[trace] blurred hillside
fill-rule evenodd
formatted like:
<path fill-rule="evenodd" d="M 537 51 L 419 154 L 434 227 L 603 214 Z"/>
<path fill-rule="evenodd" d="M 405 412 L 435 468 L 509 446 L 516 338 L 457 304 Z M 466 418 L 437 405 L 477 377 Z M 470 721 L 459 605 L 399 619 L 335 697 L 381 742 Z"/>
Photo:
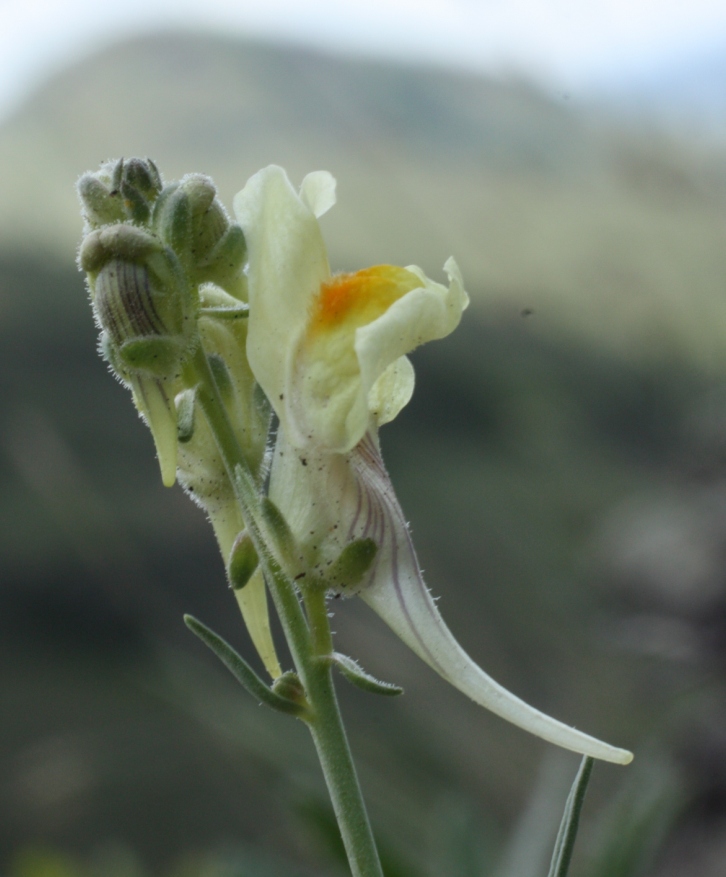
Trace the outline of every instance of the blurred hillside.
<path fill-rule="evenodd" d="M 563 101 L 553 102 L 530 84 L 329 58 L 308 52 L 187 35 L 166 35 L 120 44 L 49 81 L 0 131 L 0 506 L 0 872 L 6 877 L 72 875 L 43 848 L 81 857 L 88 876 L 341 874 L 321 780 L 303 727 L 259 709 L 210 661 L 181 625 L 181 612 L 193 612 L 248 651 L 207 524 L 180 491 L 161 488 L 149 436 L 99 358 L 83 284 L 71 261 L 81 232 L 73 184 L 78 175 L 114 155 L 150 155 L 169 179 L 194 170 L 212 174 L 227 204 L 252 172 L 271 161 L 285 165 L 294 180 L 321 166 L 338 176 L 340 202 L 323 221 L 334 267 L 417 262 L 437 277 L 446 257 L 457 256 L 474 303 L 457 334 L 415 353 L 418 387 L 412 404 L 382 434 L 384 451 L 441 611 L 468 650 L 500 681 L 545 710 L 639 753 L 632 773 L 597 767 L 580 865 L 582 877 L 718 875 L 726 827 L 724 708 L 726 508 L 726 157 Z M 533 788 L 550 789 L 558 809 L 577 759 L 544 765 L 547 748 L 473 706 L 433 675 L 354 600 L 334 605 L 339 643 L 374 673 L 406 686 L 406 696 L 391 704 L 340 686 L 353 746 L 388 862 L 388 877 L 533 877 L 545 872 L 555 814 L 536 811 Z M 603 838 L 619 819 L 645 828 L 632 845 L 633 870 L 609 865 Z M 544 845 L 515 855 L 505 845 L 527 803 Z"/>
<path fill-rule="evenodd" d="M 726 199 L 726 157 L 699 164 L 673 142 L 604 127 L 587 112 L 548 99 L 526 82 L 490 80 L 445 72 L 337 59 L 302 51 L 202 37 L 172 35 L 124 43 L 67 71 L 35 95 L 0 131 L 0 156 L 8 172 L 0 183 L 0 233 L 9 248 L 35 252 L 37 247 L 65 257 L 76 244 L 79 232 L 71 181 L 104 158 L 119 155 L 152 155 L 172 178 L 196 169 L 212 175 L 228 202 L 252 172 L 271 162 L 282 164 L 297 181 L 311 169 L 326 167 L 339 178 L 340 204 L 325 225 L 334 263 L 349 268 L 371 260 L 420 264 L 433 273 L 455 252 L 470 287 L 490 307 L 538 307 L 540 325 L 566 328 L 617 351 L 642 356 L 676 350 L 707 365 L 721 364 L 726 313 L 723 292 L 726 245 L 723 210 Z"/>

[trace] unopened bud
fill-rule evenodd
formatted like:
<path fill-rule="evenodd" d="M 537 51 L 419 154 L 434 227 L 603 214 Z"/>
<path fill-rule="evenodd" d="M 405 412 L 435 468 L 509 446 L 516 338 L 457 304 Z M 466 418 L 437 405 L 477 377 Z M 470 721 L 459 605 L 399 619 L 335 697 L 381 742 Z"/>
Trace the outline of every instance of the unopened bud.
<path fill-rule="evenodd" d="M 150 217 L 153 206 L 162 189 L 162 180 L 154 163 L 149 159 L 132 158 L 127 161 L 123 159 L 107 162 L 94 174 L 84 174 L 79 181 L 78 189 L 88 230 L 109 224 L 129 220 L 139 223 L 146 223 Z"/>
<path fill-rule="evenodd" d="M 92 295 L 96 315 L 128 370 L 151 374 L 159 378 L 170 378 L 177 374 L 183 361 L 193 348 L 191 302 L 181 272 L 175 272 L 171 255 L 165 254 L 167 264 L 161 263 L 162 271 L 151 271 L 149 265 L 121 258 L 110 259 L 96 274 Z"/>
<path fill-rule="evenodd" d="M 132 158 L 125 163 L 123 176 L 125 184 L 133 188 L 150 200 L 155 199 L 160 193 L 162 186 L 160 175 L 156 166 L 150 159 L 143 160 L 138 158 Z"/>
<path fill-rule="evenodd" d="M 282 697 L 301 705 L 307 705 L 304 688 L 301 681 L 295 672 L 291 671 L 287 671 L 276 679 L 272 686 L 272 691 Z"/>
<path fill-rule="evenodd" d="M 196 174 L 166 185 L 151 159 L 132 158 L 106 162 L 96 173 L 83 175 L 77 184 L 86 223 L 86 235 L 79 252 L 79 265 L 87 274 L 90 296 L 101 332 L 100 349 L 114 371 L 132 390 L 136 404 L 152 429 L 162 467 L 164 483 L 172 483 L 179 461 L 183 486 L 206 508 L 211 517 L 222 519 L 233 494 L 229 479 L 208 428 L 195 417 L 196 404 L 188 383 L 190 360 L 203 342 L 219 391 L 230 412 L 237 437 L 256 470 L 261 463 L 268 422 L 259 416 L 251 398 L 255 383 L 245 356 L 246 320 L 237 320 L 238 314 L 245 316 L 246 282 L 243 272 L 245 245 L 241 228 L 231 223 L 210 178 Z M 200 325 L 200 297 L 202 290 L 211 303 L 225 311 L 217 320 L 208 307 L 202 332 Z"/>
<path fill-rule="evenodd" d="M 162 240 L 174 249 L 191 278 L 196 283 L 214 282 L 234 296 L 238 296 L 244 288 L 242 269 L 246 252 L 244 237 L 240 227 L 231 223 L 223 206 L 217 197 L 213 182 L 205 175 L 195 174 L 186 177 L 179 183 L 164 190 L 155 209 L 153 223 Z"/>

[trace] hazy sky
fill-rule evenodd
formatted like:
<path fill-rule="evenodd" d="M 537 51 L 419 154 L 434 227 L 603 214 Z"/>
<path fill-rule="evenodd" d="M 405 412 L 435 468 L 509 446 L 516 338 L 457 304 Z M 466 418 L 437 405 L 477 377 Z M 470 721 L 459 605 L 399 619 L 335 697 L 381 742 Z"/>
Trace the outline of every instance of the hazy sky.
<path fill-rule="evenodd" d="M 519 69 L 556 87 L 578 92 L 643 71 L 660 63 L 726 43 L 726 0 L 122 0 L 118 4 L 97 0 L 0 0 L 0 114 L 17 102 L 28 89 L 54 69 L 121 36 L 161 26 L 190 26 L 293 40 L 342 52 L 354 51 L 408 60 L 428 60 L 481 69 Z"/>

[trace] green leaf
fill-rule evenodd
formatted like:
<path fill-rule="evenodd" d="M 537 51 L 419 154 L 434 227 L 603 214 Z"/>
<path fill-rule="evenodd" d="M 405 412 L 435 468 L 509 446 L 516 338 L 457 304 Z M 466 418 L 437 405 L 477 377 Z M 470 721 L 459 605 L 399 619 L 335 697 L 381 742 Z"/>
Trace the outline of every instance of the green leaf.
<path fill-rule="evenodd" d="M 403 688 L 394 684 L 381 681 L 366 672 L 351 658 L 335 651 L 331 657 L 331 661 L 350 683 L 370 693 L 386 696 L 396 696 L 403 694 Z"/>
<path fill-rule="evenodd" d="M 548 877 L 567 877 L 579 825 L 579 820 L 594 762 L 594 758 L 586 756 L 582 761 L 566 803 L 556 840 Z"/>
<path fill-rule="evenodd" d="M 192 616 L 184 614 L 184 621 L 188 628 L 207 645 L 230 671 L 241 685 L 260 702 L 276 710 L 297 716 L 301 716 L 306 710 L 304 705 L 292 701 L 273 692 L 247 663 L 227 642 L 201 622 Z"/>
<path fill-rule="evenodd" d="M 599 826 L 589 852 L 588 877 L 639 877 L 649 871 L 673 825 L 689 802 L 689 796 L 677 771 L 669 761 L 652 754 L 640 759 L 640 766 L 630 777 L 627 783 L 598 820 Z"/>

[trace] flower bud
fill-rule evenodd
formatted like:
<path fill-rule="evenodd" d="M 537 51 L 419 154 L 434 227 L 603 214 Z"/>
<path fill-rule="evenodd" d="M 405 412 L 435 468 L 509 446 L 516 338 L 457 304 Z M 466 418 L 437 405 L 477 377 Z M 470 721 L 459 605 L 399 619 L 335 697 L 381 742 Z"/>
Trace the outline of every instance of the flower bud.
<path fill-rule="evenodd" d="M 305 693 L 301 680 L 295 672 L 291 671 L 287 671 L 276 679 L 272 686 L 272 691 L 278 695 L 301 705 L 307 704 Z"/>
<path fill-rule="evenodd" d="M 162 181 L 158 170 L 154 162 L 150 159 L 143 160 L 138 158 L 132 158 L 125 162 L 123 169 L 123 175 L 122 186 L 133 188 L 140 194 L 150 201 L 156 200 L 162 188 Z"/>
<path fill-rule="evenodd" d="M 242 534 L 244 525 L 226 467 L 196 396 L 195 354 L 204 352 L 239 445 L 256 477 L 263 477 L 271 409 L 261 397 L 246 356 L 247 321 L 244 235 L 239 226 L 231 223 L 210 178 L 195 174 L 165 185 L 152 160 L 134 158 L 105 163 L 96 173 L 83 175 L 77 184 L 85 221 L 85 237 L 79 252 L 79 265 L 86 273 L 94 313 L 101 332 L 99 348 L 115 374 L 131 389 L 135 404 L 152 431 L 165 486 L 173 484 L 177 476 L 183 487 L 208 514 L 224 557 L 228 559 L 228 575 L 255 646 L 273 679 L 281 674 L 270 629 L 265 584 L 252 543 Z"/>
<path fill-rule="evenodd" d="M 239 299 L 244 295 L 245 283 L 242 272 L 246 251 L 244 236 L 239 226 L 231 223 L 223 206 L 216 196 L 216 190 L 211 180 L 204 175 L 194 174 L 186 177 L 178 184 L 164 190 L 155 208 L 154 223 L 160 237 L 174 249 L 191 278 L 196 283 L 214 283 Z"/>
<path fill-rule="evenodd" d="M 181 376 L 183 366 L 198 342 L 196 323 L 197 303 L 172 251 L 163 247 L 158 239 L 134 226 L 119 224 L 92 231 L 81 246 L 79 262 L 86 271 L 95 316 L 102 331 L 100 349 L 114 373 L 132 389 L 135 403 L 152 431 L 164 483 L 167 487 L 174 483 L 177 463 L 177 420 L 173 397 L 182 389 Z"/>
<path fill-rule="evenodd" d="M 78 183 L 78 191 L 82 204 L 87 231 L 109 224 L 129 220 L 140 223 L 146 223 L 150 217 L 154 203 L 162 190 L 162 180 L 156 165 L 149 159 L 132 158 L 126 161 L 122 159 L 106 162 L 98 172 L 83 174 Z"/>
<path fill-rule="evenodd" d="M 162 251 L 152 238 L 145 242 L 143 233 L 133 227 L 120 225 L 92 233 L 90 242 L 82 248 L 81 263 L 84 267 L 99 267 L 97 271 L 88 271 L 95 314 L 100 325 L 106 332 L 123 365 L 123 371 L 150 375 L 163 380 L 178 378 L 183 362 L 193 350 L 196 341 L 195 318 L 195 304 L 183 273 L 179 270 L 171 251 Z M 120 243 L 118 247 L 104 248 L 103 235 L 111 236 Z"/>
<path fill-rule="evenodd" d="M 87 233 L 79 251 L 79 265 L 86 273 L 95 317 L 102 331 L 100 349 L 114 372 L 132 391 L 136 406 L 150 427 L 156 447 L 164 484 L 171 485 L 175 481 L 177 462 L 177 415 L 173 397 L 183 389 L 182 370 L 199 342 L 197 327 L 198 289 L 190 281 L 174 251 L 147 225 L 162 190 L 162 180 L 156 167 L 150 160 L 132 159 L 106 163 L 96 174 L 84 174 L 77 187 L 84 207 Z"/>

